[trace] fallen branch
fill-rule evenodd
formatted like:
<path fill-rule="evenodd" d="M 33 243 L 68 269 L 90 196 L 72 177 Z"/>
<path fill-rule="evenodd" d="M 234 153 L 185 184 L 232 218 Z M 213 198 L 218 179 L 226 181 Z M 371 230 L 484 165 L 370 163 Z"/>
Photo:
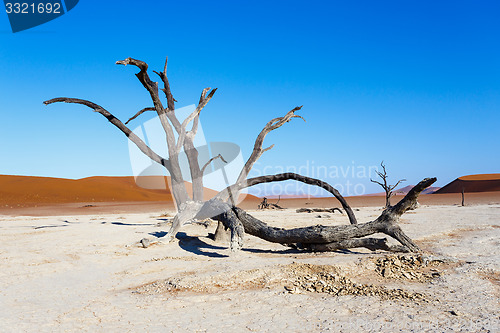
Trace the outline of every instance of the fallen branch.
<path fill-rule="evenodd" d="M 300 208 L 296 210 L 296 213 L 304 213 L 321 212 L 325 212 L 334 213 L 336 210 L 343 214 L 342 210 L 339 208 L 317 208 Z"/>
<path fill-rule="evenodd" d="M 398 204 L 383 211 L 381 215 L 375 220 L 370 222 L 354 225 L 326 226 L 319 225 L 292 229 L 287 229 L 272 227 L 257 219 L 241 209 L 230 205 L 215 198 L 205 203 L 196 218 L 205 218 L 207 214 L 216 220 L 221 222 L 231 230 L 231 249 L 236 250 L 241 246 L 243 237 L 241 227 L 243 227 L 244 232 L 268 241 L 288 245 L 293 244 L 294 247 L 322 251 L 360 246 L 393 251 L 399 251 L 420 252 L 419 248 L 402 230 L 397 224 L 401 215 L 405 213 L 417 199 L 419 194 L 426 188 L 435 182 L 437 178 L 426 178 L 416 185 Z M 393 247 L 384 246 L 383 241 L 377 240 L 358 240 L 376 233 L 383 233 L 397 240 L 403 246 Z M 241 239 L 235 239 L 241 235 Z"/>

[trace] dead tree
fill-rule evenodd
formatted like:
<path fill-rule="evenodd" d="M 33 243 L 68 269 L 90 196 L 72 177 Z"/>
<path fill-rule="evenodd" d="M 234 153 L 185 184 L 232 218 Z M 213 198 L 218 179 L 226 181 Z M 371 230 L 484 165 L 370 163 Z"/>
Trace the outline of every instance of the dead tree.
<path fill-rule="evenodd" d="M 258 204 L 258 209 L 267 209 L 269 206 L 269 202 L 268 204 L 267 199 L 265 196 L 259 205 Z"/>
<path fill-rule="evenodd" d="M 285 244 L 297 248 L 318 251 L 330 251 L 358 247 L 396 251 L 418 251 L 418 248 L 397 224 L 399 218 L 416 200 L 421 191 L 432 184 L 436 179 L 425 179 L 416 186 L 395 206 L 385 210 L 375 221 L 359 224 L 351 208 L 339 192 L 329 184 L 320 180 L 293 173 L 287 173 L 257 177 L 248 179 L 248 175 L 253 166 L 263 153 L 271 149 L 273 145 L 263 149 L 263 143 L 267 134 L 295 118 L 304 118 L 295 114 L 302 107 L 296 107 L 288 112 L 284 116 L 275 118 L 268 122 L 256 138 L 253 150 L 241 171 L 235 184 L 228 187 L 209 200 L 203 203 L 203 171 L 215 159 L 224 157 L 218 155 L 206 161 L 200 161 L 198 151 L 194 144 L 194 138 L 197 132 L 200 113 L 214 95 L 217 89 L 204 88 L 195 111 L 181 122 L 175 114 L 175 100 L 172 94 L 167 76 L 167 60 L 162 72 L 156 72 L 164 86 L 160 89 L 166 97 L 166 105 L 161 100 L 158 84 L 150 79 L 148 72 L 148 66 L 145 62 L 131 58 L 115 62 L 116 64 L 136 66 L 140 71 L 135 75 L 149 94 L 153 105 L 143 108 L 124 124 L 117 118 L 103 107 L 87 100 L 63 97 L 56 98 L 43 102 L 47 105 L 58 102 L 81 104 L 100 114 L 129 138 L 143 153 L 166 169 L 171 177 L 172 191 L 177 210 L 170 229 L 164 239 L 168 242 L 173 239 L 182 226 L 194 220 L 202 220 L 210 218 L 219 222 L 218 229 L 229 229 L 231 250 L 235 251 L 241 248 L 245 232 L 269 241 Z M 287 230 L 269 226 L 235 206 L 235 200 L 242 189 L 259 184 L 288 180 L 294 180 L 321 187 L 329 192 L 340 202 L 348 217 L 350 224 L 332 227 L 318 226 Z M 168 150 L 168 157 L 160 156 L 125 125 L 147 111 L 156 111 L 165 132 Z M 187 193 L 179 162 L 181 151 L 187 156 L 192 183 L 192 198 Z M 388 246 L 385 239 L 363 238 L 376 233 L 384 233 L 400 242 L 401 246 Z M 151 241 L 145 240 L 142 243 L 145 248 Z"/>
<path fill-rule="evenodd" d="M 383 162 L 382 160 L 381 165 L 383 172 L 376 171 L 377 174 L 381 179 L 383 183 L 380 182 L 375 180 L 370 179 L 371 181 L 372 182 L 378 184 L 384 189 L 385 193 L 385 207 L 383 208 L 387 208 L 391 206 L 390 201 L 390 199 L 393 193 L 393 191 L 401 182 L 406 181 L 406 179 L 402 179 L 398 181 L 395 185 L 390 185 L 389 186 L 387 177 L 388 178 L 385 166 Z"/>
<path fill-rule="evenodd" d="M 268 201 L 266 197 L 265 196 L 259 205 L 258 204 L 258 209 L 284 209 L 284 208 L 278 205 L 280 198 L 278 199 L 277 203 L 273 203 L 269 202 Z"/>

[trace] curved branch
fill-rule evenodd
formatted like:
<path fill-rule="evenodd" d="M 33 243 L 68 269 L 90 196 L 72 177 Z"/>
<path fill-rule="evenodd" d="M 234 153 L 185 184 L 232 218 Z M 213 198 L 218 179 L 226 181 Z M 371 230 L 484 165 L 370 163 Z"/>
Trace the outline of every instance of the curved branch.
<path fill-rule="evenodd" d="M 170 162 L 156 153 L 148 146 L 135 134 L 118 119 L 104 108 L 92 102 L 86 100 L 73 98 L 59 97 L 60 98 L 55 98 L 42 102 L 46 105 L 59 102 L 72 103 L 84 105 L 90 108 L 104 116 L 111 123 L 125 134 L 143 153 L 154 161 L 160 164 L 166 168 L 170 171 Z"/>
<path fill-rule="evenodd" d="M 164 88 L 160 90 L 164 92 L 167 99 L 167 103 L 168 111 L 174 111 L 175 109 L 175 103 L 176 101 L 173 96 L 171 92 L 170 86 L 167 75 L 166 76 L 167 68 L 168 57 L 166 57 L 164 68 L 163 72 L 158 72 L 154 71 L 161 79 L 164 84 Z"/>
<path fill-rule="evenodd" d="M 182 123 L 180 129 L 179 137 L 177 143 L 177 149 L 179 150 L 183 146 L 186 135 L 186 129 L 188 124 L 195 119 L 199 115 L 201 111 L 211 99 L 217 90 L 215 87 L 207 96 L 207 92 L 212 88 L 209 87 L 204 89 L 203 89 L 198 106 Z M 196 127 L 198 124 L 196 121 Z"/>
<path fill-rule="evenodd" d="M 147 90 L 149 92 L 154 104 L 156 111 L 160 113 L 165 111 L 159 97 L 158 92 L 158 86 L 157 82 L 152 81 L 147 73 L 148 65 L 144 62 L 140 60 L 134 59 L 129 57 L 123 60 L 117 61 L 116 60 L 116 64 L 124 65 L 125 66 L 129 64 L 133 65 L 139 68 L 140 72 L 136 74 L 136 76 L 142 84 Z"/>
<path fill-rule="evenodd" d="M 125 122 L 125 125 L 129 123 L 129 122 L 133 120 L 143 113 L 147 111 L 155 111 L 155 108 L 153 107 L 148 107 L 144 108 L 135 114 L 135 115 Z"/>
<path fill-rule="evenodd" d="M 246 179 L 250 171 L 255 163 L 265 151 L 272 149 L 274 145 L 264 149 L 262 148 L 263 142 L 268 133 L 280 127 L 287 122 L 288 122 L 293 118 L 299 118 L 305 121 L 303 117 L 296 115 L 295 116 L 295 112 L 300 110 L 303 106 L 299 106 L 289 111 L 285 116 L 281 117 L 275 118 L 268 122 L 259 134 L 256 139 L 253 150 L 251 154 L 240 173 L 236 182 L 236 184 L 241 183 Z"/>
<path fill-rule="evenodd" d="M 370 179 L 370 181 L 379 185 L 384 188 L 384 185 L 381 183 L 375 180 Z"/>
<path fill-rule="evenodd" d="M 394 190 L 401 182 L 406 181 L 406 179 L 402 179 L 400 180 L 394 185 L 390 185 L 389 188 L 390 191 Z"/>
<path fill-rule="evenodd" d="M 317 186 L 322 188 L 334 195 L 335 197 L 341 204 L 348 216 L 351 224 L 357 224 L 357 221 L 353 211 L 341 194 L 333 187 L 329 184 L 323 181 L 293 173 L 283 173 L 274 175 L 262 176 L 248 179 L 244 182 L 232 185 L 218 193 L 215 198 L 226 202 L 230 193 L 236 193 L 242 189 L 263 183 L 274 182 L 289 180 L 296 180 L 311 185 Z"/>
<path fill-rule="evenodd" d="M 227 163 L 227 162 L 223 157 L 221 154 L 216 155 L 218 156 L 213 157 L 208 161 L 206 163 L 202 168 L 201 170 L 201 174 L 203 175 L 205 170 L 210 164 L 210 163 L 219 158 L 225 163 Z"/>
<path fill-rule="evenodd" d="M 171 160 L 176 159 L 176 155 L 180 152 L 176 149 L 175 138 L 172 128 L 166 116 L 165 115 L 166 111 L 161 102 L 158 92 L 158 83 L 151 80 L 147 72 L 148 67 L 147 63 L 140 60 L 134 59 L 129 57 L 123 60 L 117 61 L 116 60 L 116 64 L 124 65 L 125 66 L 130 64 L 135 66 L 139 68 L 140 72 L 136 74 L 136 76 L 149 93 L 153 102 L 156 111 L 159 117 L 167 137 L 167 143 L 169 152 L 169 156 Z M 180 175 L 179 170 L 178 174 Z"/>
<path fill-rule="evenodd" d="M 411 207 L 415 204 L 420 193 L 435 182 L 438 180 L 434 177 L 432 178 L 426 178 L 424 179 L 411 189 L 403 199 L 389 209 L 389 212 L 398 216 L 400 216 L 403 214 Z"/>

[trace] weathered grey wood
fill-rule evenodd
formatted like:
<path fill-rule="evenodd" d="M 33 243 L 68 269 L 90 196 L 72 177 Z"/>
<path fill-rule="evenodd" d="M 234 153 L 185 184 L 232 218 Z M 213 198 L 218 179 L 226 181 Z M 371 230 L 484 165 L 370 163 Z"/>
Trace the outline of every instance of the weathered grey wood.
<path fill-rule="evenodd" d="M 218 221 L 216 230 L 214 234 L 214 241 L 221 244 L 226 244 L 230 243 L 230 241 L 231 231 L 225 227 L 223 223 Z"/>
<path fill-rule="evenodd" d="M 342 250 L 347 249 L 364 247 L 372 251 L 383 250 L 393 252 L 411 252 L 406 246 L 400 245 L 391 245 L 387 244 L 387 239 L 369 238 L 353 238 L 337 242 L 322 244 L 309 244 L 306 250 L 310 250 L 316 252 L 326 252 Z"/>
<path fill-rule="evenodd" d="M 198 159 L 199 153 L 194 144 L 194 138 L 196 135 L 199 122 L 199 117 L 200 113 L 216 92 L 217 88 L 214 89 L 209 93 L 210 88 L 206 88 L 202 91 L 198 105 L 195 111 L 186 118 L 181 125 L 175 114 L 175 100 L 172 94 L 168 78 L 166 74 L 167 68 L 168 58 L 167 56 L 165 63 L 163 72 L 158 72 L 154 71 L 161 79 L 164 84 L 164 88 L 161 89 L 164 92 L 167 99 L 167 109 L 166 116 L 171 122 L 177 132 L 179 137 L 177 142 L 176 149 L 180 151 L 180 147 L 184 146 L 184 152 L 187 157 L 192 181 L 193 199 L 195 201 L 199 201 L 203 200 L 203 192 L 204 190 L 202 176 L 203 178 L 203 173 L 199 165 Z M 191 130 L 187 131 L 187 125 L 192 121 L 193 123 Z"/>

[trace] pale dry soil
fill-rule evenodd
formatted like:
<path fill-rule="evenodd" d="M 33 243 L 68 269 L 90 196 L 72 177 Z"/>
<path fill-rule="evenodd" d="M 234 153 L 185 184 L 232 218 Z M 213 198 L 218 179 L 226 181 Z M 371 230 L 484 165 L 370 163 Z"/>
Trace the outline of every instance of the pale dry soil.
<path fill-rule="evenodd" d="M 206 236 L 216 228 L 215 223 L 207 227 L 197 224 L 186 226 L 174 242 L 143 248 L 136 243 L 144 237 L 161 236 L 168 230 L 170 218 L 159 213 L 52 217 L 20 217 L 0 216 L 0 332 L 138 332 L 379 332 L 466 332 L 499 332 L 500 320 L 500 205 L 472 206 L 423 206 L 402 216 L 401 226 L 425 251 L 423 255 L 394 255 L 366 250 L 338 253 L 301 253 L 278 244 L 274 244 L 246 235 L 244 250 L 232 255 L 226 244 L 216 244 Z M 300 213 L 290 210 L 254 211 L 250 213 L 274 226 L 289 228 L 316 224 L 335 225 L 348 223 L 347 217 L 338 213 Z M 359 221 L 364 222 L 376 218 L 382 210 L 372 207 L 356 210 Z"/>

